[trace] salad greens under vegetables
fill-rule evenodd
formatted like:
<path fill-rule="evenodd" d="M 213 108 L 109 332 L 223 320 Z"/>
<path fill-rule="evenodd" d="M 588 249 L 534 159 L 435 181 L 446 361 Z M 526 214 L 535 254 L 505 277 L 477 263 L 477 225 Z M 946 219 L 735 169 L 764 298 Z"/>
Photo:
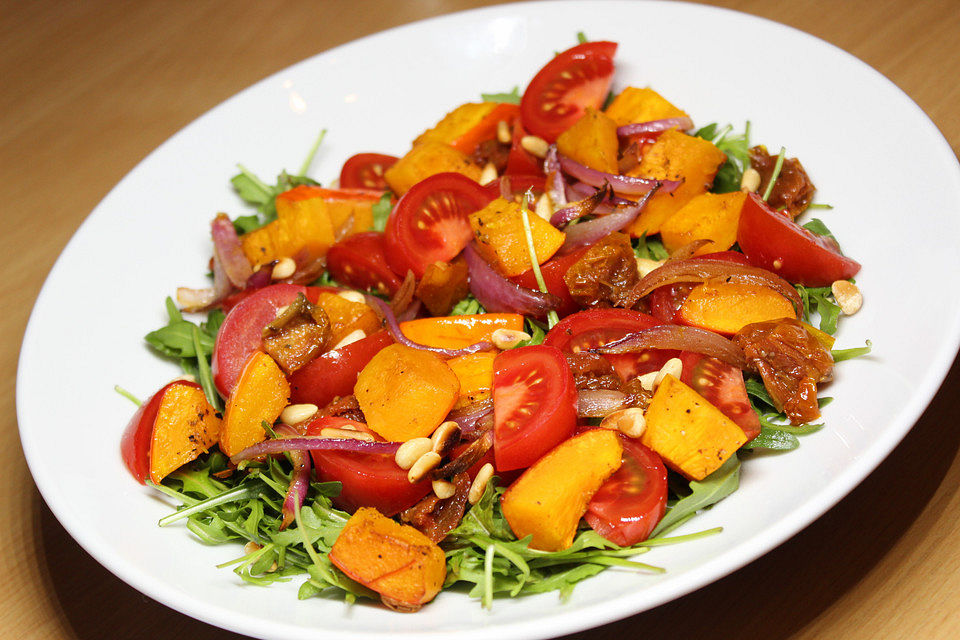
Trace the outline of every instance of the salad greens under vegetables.
<path fill-rule="evenodd" d="M 578 582 L 614 566 L 656 575 L 665 569 L 636 560 L 654 547 L 720 534 L 721 527 L 677 536 L 672 532 L 738 489 L 742 464 L 752 456 L 797 449 L 803 436 L 824 428 L 818 417 L 831 398 L 816 397 L 817 383 L 829 380 L 834 363 L 868 354 L 872 346 L 832 349 L 844 305 L 837 299 L 858 270 L 822 221 L 792 222 L 811 202 L 813 187 L 798 161 L 751 145 L 749 121 L 741 134 L 714 122 L 695 131 L 689 117 L 650 89 L 608 93 L 615 43 L 590 42 L 579 32 L 577 46 L 552 58 L 524 91 L 482 94 L 483 105 L 464 105 L 425 133 L 405 158 L 361 153 L 346 162 L 336 190 L 305 176 L 326 132 L 321 132 L 296 176 L 283 171 L 271 185 L 244 168 L 231 181 L 240 198 L 256 210 L 214 229 L 213 288 L 191 294 L 202 320 L 188 320 L 170 297 L 165 300 L 168 323 L 144 336 L 156 353 L 176 361 L 188 379 L 169 383 L 144 403 L 117 387 L 139 406 L 120 447 L 133 476 L 181 504 L 159 526 L 184 526 L 204 544 L 243 543 L 243 554 L 221 565 L 254 586 L 297 581 L 299 598 L 378 598 L 397 610 L 416 610 L 441 588 L 458 588 L 490 608 L 494 598 L 556 591 L 565 600 Z M 557 452 L 591 438 L 622 460 L 607 470 L 556 470 Z M 651 223 L 672 200 L 691 202 L 701 196 L 719 205 L 682 227 L 689 206 Z M 710 191 L 692 191 L 699 153 L 722 159 L 708 172 Z M 404 545 L 419 549 L 416 561 L 371 575 Z M 431 584 L 426 567 L 433 552 L 443 565 L 440 583 Z M 579 464 L 591 468 L 605 453 L 583 445 Z M 718 222 L 729 203 L 739 203 L 732 225 Z M 585 494 L 586 501 L 570 523 L 562 513 Z M 479 186 L 480 167 L 503 179 Z M 717 304 L 697 298 L 710 286 Z M 568 100 L 572 116 L 550 105 Z M 725 294 L 738 301 L 720 314 Z M 406 467 L 404 451 L 420 451 Z M 416 156 L 433 143 L 430 158 Z"/>

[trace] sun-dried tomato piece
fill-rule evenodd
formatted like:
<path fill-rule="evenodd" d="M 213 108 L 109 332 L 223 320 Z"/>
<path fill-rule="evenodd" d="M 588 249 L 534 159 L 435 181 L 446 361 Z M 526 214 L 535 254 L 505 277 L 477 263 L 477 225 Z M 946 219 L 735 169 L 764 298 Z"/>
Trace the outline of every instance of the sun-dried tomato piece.
<path fill-rule="evenodd" d="M 816 189 L 799 160 L 795 158 L 785 158 L 780 172 L 767 203 L 775 210 L 781 210 L 793 219 L 805 210 L 811 202 Z M 761 175 L 760 195 L 764 193 L 775 168 L 777 156 L 769 154 L 764 146 L 759 145 L 749 150 L 751 166 Z"/>

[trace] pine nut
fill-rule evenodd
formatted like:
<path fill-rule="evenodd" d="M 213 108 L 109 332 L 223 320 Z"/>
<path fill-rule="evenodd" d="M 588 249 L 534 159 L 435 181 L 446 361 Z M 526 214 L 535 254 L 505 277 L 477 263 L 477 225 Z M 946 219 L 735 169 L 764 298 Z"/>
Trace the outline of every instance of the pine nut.
<path fill-rule="evenodd" d="M 498 349 L 505 350 L 515 347 L 520 342 L 531 339 L 530 335 L 523 331 L 501 328 L 495 330 L 491 336 L 491 341 Z"/>
<path fill-rule="evenodd" d="M 657 374 L 654 384 L 655 388 L 659 385 L 668 374 L 678 379 L 680 378 L 682 371 L 682 361 L 678 358 L 670 358 L 663 366 Z"/>
<path fill-rule="evenodd" d="M 284 424 L 292 426 L 303 422 L 307 420 L 317 413 L 319 409 L 317 405 L 311 404 L 293 404 L 288 406 L 281 412 L 280 419 Z"/>
<path fill-rule="evenodd" d="M 373 436 L 368 433 L 359 431 L 336 428 L 325 428 L 321 430 L 319 435 L 324 438 L 346 439 L 350 439 L 374 442 Z"/>
<path fill-rule="evenodd" d="M 484 167 L 482 171 L 478 182 L 482 185 L 485 185 L 497 179 L 498 175 L 496 167 L 493 163 L 488 162 Z"/>
<path fill-rule="evenodd" d="M 535 214 L 549 222 L 554 212 L 552 202 L 548 194 L 544 192 L 537 201 L 535 207 Z"/>
<path fill-rule="evenodd" d="M 646 425 L 645 418 L 643 410 L 638 407 L 632 407 L 625 409 L 613 412 L 604 418 L 601 422 L 600 427 L 608 429 L 617 430 L 629 437 L 634 438 L 640 437 L 644 432 Z"/>
<path fill-rule="evenodd" d="M 660 372 L 659 371 L 655 371 L 639 376 L 639 381 L 642 388 L 648 391 L 653 391 L 656 386 L 658 377 Z"/>
<path fill-rule="evenodd" d="M 522 137 L 520 143 L 522 148 L 531 154 L 539 158 L 545 158 L 549 148 L 549 144 L 544 139 L 537 136 L 528 135 Z"/>
<path fill-rule="evenodd" d="M 177 377 L 172 380 L 172 382 L 182 381 L 187 382 L 196 383 L 197 381 L 195 376 L 191 374 L 184 374 Z"/>
<path fill-rule="evenodd" d="M 512 132 L 509 125 L 506 121 L 502 120 L 497 122 L 497 140 L 502 144 L 510 144 L 512 141 Z"/>
<path fill-rule="evenodd" d="M 468 500 L 471 505 L 476 504 L 482 497 L 487 485 L 494 474 L 494 468 L 492 464 L 486 463 L 481 467 L 470 488 L 468 496 Z"/>
<path fill-rule="evenodd" d="M 281 280 L 291 277 L 296 271 L 297 266 L 295 261 L 292 258 L 284 257 L 277 262 L 271 273 L 271 278 L 274 280 Z"/>
<path fill-rule="evenodd" d="M 441 460 L 441 456 L 433 451 L 428 451 L 420 456 L 408 471 L 408 482 L 415 483 L 421 480 L 431 471 L 438 466 Z"/>
<path fill-rule="evenodd" d="M 339 292 L 337 295 L 342 298 L 351 302 L 362 304 L 365 304 L 365 299 L 362 293 L 356 291 L 350 290 Z"/>
<path fill-rule="evenodd" d="M 461 430 L 457 422 L 452 421 L 446 421 L 439 426 L 434 432 L 431 437 L 431 450 L 443 456 L 446 453 L 459 442 Z"/>
<path fill-rule="evenodd" d="M 423 437 L 419 437 L 407 441 L 400 445 L 395 455 L 395 460 L 400 469 L 407 470 L 411 469 L 420 457 L 431 450 L 432 446 L 432 442 L 429 438 Z"/>
<path fill-rule="evenodd" d="M 243 546 L 244 553 L 248 555 L 262 548 L 259 544 L 253 541 L 249 541 Z"/>
<path fill-rule="evenodd" d="M 761 184 L 761 177 L 758 171 L 752 168 L 747 168 L 743 173 L 740 186 L 741 191 L 756 192 Z"/>
<path fill-rule="evenodd" d="M 640 257 L 636 259 L 639 274 L 641 278 L 645 276 L 654 270 L 662 266 L 664 262 Z"/>
<path fill-rule="evenodd" d="M 343 347 L 363 339 L 366 337 L 365 331 L 361 329 L 357 329 L 344 336 L 333 348 L 333 350 L 339 349 Z"/>
<path fill-rule="evenodd" d="M 846 280 L 838 280 L 832 283 L 831 289 L 834 296 L 842 311 L 846 315 L 853 315 L 861 308 L 863 301 L 862 295 L 858 287 L 854 284 Z"/>
<path fill-rule="evenodd" d="M 435 495 L 442 500 L 452 497 L 456 493 L 456 488 L 454 484 L 450 482 L 442 480 L 432 480 L 432 488 Z"/>

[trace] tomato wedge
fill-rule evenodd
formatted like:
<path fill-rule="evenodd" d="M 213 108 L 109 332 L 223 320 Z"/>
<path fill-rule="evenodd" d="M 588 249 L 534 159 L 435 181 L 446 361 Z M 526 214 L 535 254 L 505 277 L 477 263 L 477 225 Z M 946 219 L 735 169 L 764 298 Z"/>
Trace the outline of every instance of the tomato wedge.
<path fill-rule="evenodd" d="M 834 281 L 849 279 L 859 272 L 861 264 L 841 254 L 835 242 L 830 238 L 812 233 L 794 222 L 787 216 L 772 210 L 757 194 L 750 194 L 744 203 L 741 213 L 737 237 L 738 244 L 751 264 L 772 271 L 790 282 L 812 287 L 830 286 Z"/>
<path fill-rule="evenodd" d="M 339 282 L 360 290 L 375 291 L 392 296 L 400 287 L 402 283 L 399 277 L 386 264 L 384 233 L 375 231 L 369 231 L 352 235 L 335 244 L 327 253 L 327 268 L 333 278 Z"/>
<path fill-rule="evenodd" d="M 338 396 L 344 396 L 352 394 L 359 373 L 373 357 L 383 348 L 394 342 L 387 331 L 380 331 L 374 334 L 336 350 L 327 351 L 294 373 L 289 377 L 292 403 L 309 403 L 322 407 L 330 403 Z"/>
<path fill-rule="evenodd" d="M 580 307 L 572 298 L 564 278 L 570 267 L 582 257 L 589 247 L 585 247 L 567 255 L 552 258 L 542 265 L 539 266 L 548 292 L 559 297 L 562 305 L 555 311 L 562 317 L 578 311 Z M 534 271 L 531 269 L 519 275 L 509 279 L 523 287 L 534 290 L 539 290 Z"/>
<path fill-rule="evenodd" d="M 747 394 L 741 370 L 718 359 L 687 351 L 682 351 L 679 356 L 682 363 L 681 381 L 689 386 L 737 424 L 744 432 L 749 441 L 758 435 L 761 427 L 758 416 L 753 409 Z"/>
<path fill-rule="evenodd" d="M 528 467 L 559 443 L 573 435 L 577 418 L 577 394 L 572 374 L 563 353 L 554 347 L 539 345 L 518 348 L 500 353 L 494 361 L 493 389 L 494 413 L 494 446 L 496 469 L 506 471 Z"/>
<path fill-rule="evenodd" d="M 504 175 L 535 175 L 543 173 L 541 160 L 522 147 L 522 138 L 528 134 L 522 125 L 519 118 L 514 123 L 513 128 L 511 146 L 508 156 L 507 163 L 504 171 Z"/>
<path fill-rule="evenodd" d="M 608 540 L 622 546 L 630 546 L 647 539 L 665 513 L 668 489 L 666 468 L 658 455 L 635 439 L 620 435 L 620 441 L 623 446 L 622 464 L 620 468 L 604 482 L 590 500 L 584 518 L 595 531 Z"/>
<path fill-rule="evenodd" d="M 406 472 L 397 466 L 393 455 L 349 452 L 345 451 L 311 451 L 320 482 L 337 481 L 342 483 L 341 494 L 332 500 L 338 507 L 351 512 L 362 506 L 373 507 L 388 517 L 414 505 L 432 490 L 429 478 L 413 484 L 408 481 Z M 324 427 L 343 428 L 346 424 L 359 430 L 366 430 L 364 424 L 341 418 L 322 416 L 310 422 L 306 429 L 306 435 L 317 436 Z"/>
<path fill-rule="evenodd" d="M 557 55 L 542 68 L 529 84 L 522 98 L 520 108 L 523 125 L 531 133 L 552 142 L 583 115 L 587 107 L 600 108 L 606 98 L 614 70 L 613 59 L 618 45 L 613 42 L 599 41 L 580 44 Z"/>
<path fill-rule="evenodd" d="M 385 251 L 387 262 L 394 273 L 405 274 L 409 268 L 419 279 L 423 276 L 427 266 L 435 262 L 448 262 L 459 254 L 472 238 L 468 215 L 486 206 L 492 200 L 480 185 L 461 174 L 451 172 L 432 175 L 413 186 L 398 202 L 388 220 L 385 237 Z"/>
<path fill-rule="evenodd" d="M 339 187 L 344 188 L 356 188 L 380 190 L 387 190 L 387 184 L 383 177 L 384 172 L 396 162 L 398 158 L 390 155 L 375 153 L 360 153 L 349 158 L 343 165 L 339 180 Z"/>

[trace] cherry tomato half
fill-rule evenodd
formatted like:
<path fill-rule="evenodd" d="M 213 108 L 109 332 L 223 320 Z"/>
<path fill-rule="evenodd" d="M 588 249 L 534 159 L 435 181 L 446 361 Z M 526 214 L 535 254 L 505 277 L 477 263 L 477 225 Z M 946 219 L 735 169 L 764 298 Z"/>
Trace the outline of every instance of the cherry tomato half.
<path fill-rule="evenodd" d="M 427 266 L 435 262 L 448 262 L 458 255 L 473 238 L 468 215 L 486 206 L 491 200 L 482 187 L 469 178 L 458 173 L 448 172 L 433 175 L 418 183 L 408 190 L 398 202 L 388 220 L 385 237 L 385 251 L 387 262 L 394 273 L 405 274 L 409 268 L 419 279 L 423 276 Z"/>
<path fill-rule="evenodd" d="M 577 393 L 571 371 L 561 351 L 553 347 L 540 345 L 518 348 L 500 353 L 494 361 L 493 387 L 494 417 L 494 446 L 496 469 L 505 471 L 529 467 L 547 452 L 574 433 L 577 417 Z"/>
<path fill-rule="evenodd" d="M 621 546 L 630 546 L 647 539 L 665 513 L 667 498 L 667 471 L 659 456 L 637 440 L 620 435 L 623 451 L 621 467 L 605 481 L 591 499 L 584 517 L 588 524 L 603 537 Z"/>
<path fill-rule="evenodd" d="M 523 125 L 531 133 L 552 142 L 583 115 L 587 107 L 600 108 L 606 98 L 614 70 L 613 60 L 617 47 L 616 42 L 585 42 L 557 55 L 544 66 L 531 81 L 523 95 L 520 106 Z"/>
<path fill-rule="evenodd" d="M 358 341 L 335 350 L 331 350 L 319 356 L 288 377 L 291 388 L 291 402 L 296 404 L 307 403 L 322 407 L 330 403 L 338 396 L 344 396 L 352 394 L 359 373 L 380 350 L 394 342 L 387 331 L 380 331 Z"/>
<path fill-rule="evenodd" d="M 687 351 L 682 351 L 679 356 L 682 363 L 681 381 L 689 386 L 739 426 L 744 432 L 747 439 L 751 440 L 761 432 L 759 419 L 749 400 L 741 370 L 718 359 Z"/>
<path fill-rule="evenodd" d="M 522 139 L 527 135 L 527 131 L 522 126 L 520 119 L 516 119 L 513 126 L 511 146 L 508 156 L 507 164 L 504 171 L 504 175 L 535 175 L 543 173 L 541 160 L 522 147 Z"/>
<path fill-rule="evenodd" d="M 323 482 L 338 481 L 342 483 L 341 495 L 333 499 L 334 505 L 351 512 L 362 506 L 373 507 L 388 517 L 414 505 L 431 491 L 432 486 L 429 478 L 413 484 L 408 481 L 406 472 L 398 467 L 393 455 L 350 452 L 346 451 L 311 451 L 319 480 Z M 322 416 L 309 423 L 306 430 L 307 435 L 314 436 L 319 435 L 321 430 L 328 427 L 341 428 L 346 424 L 363 431 L 366 426 L 343 418 Z"/>
<path fill-rule="evenodd" d="M 772 210 L 757 194 L 750 194 L 742 207 L 737 237 L 738 244 L 751 264 L 771 271 L 791 282 L 813 287 L 828 286 L 837 280 L 849 279 L 858 273 L 860 267 L 859 263 L 842 255 L 834 242 L 829 238 L 812 233 L 794 222 L 787 216 Z"/>
<path fill-rule="evenodd" d="M 376 231 L 370 231 L 355 234 L 343 239 L 330 248 L 327 255 L 327 268 L 333 278 L 339 282 L 361 290 L 376 291 L 392 296 L 401 286 L 401 279 L 386 265 L 384 233 Z"/>
<path fill-rule="evenodd" d="M 584 248 L 563 256 L 555 257 L 539 266 L 548 292 L 559 297 L 562 305 L 557 309 L 558 316 L 566 316 L 579 310 L 580 306 L 572 299 L 564 277 L 571 266 L 580 259 L 589 247 Z M 534 271 L 531 269 L 521 274 L 510 278 L 514 282 L 527 289 L 539 290 Z"/>
<path fill-rule="evenodd" d="M 388 187 L 383 175 L 387 169 L 397 162 L 398 158 L 390 155 L 375 153 L 360 153 L 351 157 L 345 162 L 341 171 L 339 182 L 340 187 L 345 189 L 354 188 L 384 190 Z"/>

